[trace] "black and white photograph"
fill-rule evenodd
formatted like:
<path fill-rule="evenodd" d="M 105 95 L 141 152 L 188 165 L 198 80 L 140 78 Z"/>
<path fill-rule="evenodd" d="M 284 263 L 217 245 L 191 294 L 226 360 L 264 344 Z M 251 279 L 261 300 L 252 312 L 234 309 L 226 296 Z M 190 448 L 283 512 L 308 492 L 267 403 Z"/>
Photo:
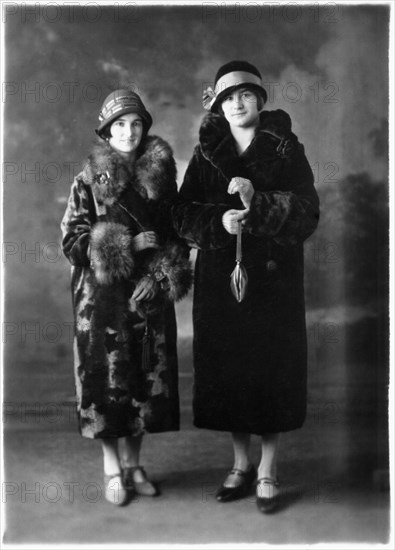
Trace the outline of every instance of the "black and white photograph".
<path fill-rule="evenodd" d="M 393 325 L 392 310 L 393 134 L 394 7 L 391 2 L 301 1 L 49 1 L 1 2 L 2 272 L 2 362 L 1 537 L 3 548 L 264 548 L 268 547 L 393 548 Z"/>

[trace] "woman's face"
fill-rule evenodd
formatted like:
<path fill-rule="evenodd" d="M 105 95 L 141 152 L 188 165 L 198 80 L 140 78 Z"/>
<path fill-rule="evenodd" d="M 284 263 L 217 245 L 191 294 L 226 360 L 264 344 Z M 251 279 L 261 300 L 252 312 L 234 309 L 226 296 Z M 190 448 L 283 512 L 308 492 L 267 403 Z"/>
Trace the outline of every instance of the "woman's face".
<path fill-rule="evenodd" d="M 259 122 L 259 114 L 256 95 L 248 89 L 244 88 L 240 88 L 232 92 L 223 99 L 221 106 L 225 117 L 230 125 L 242 128 L 247 128 L 253 126 L 257 126 Z"/>
<path fill-rule="evenodd" d="M 141 117 L 137 114 L 133 113 L 130 113 L 122 115 L 111 124 L 110 129 L 111 136 L 109 142 L 112 147 L 123 156 L 129 156 L 133 151 L 137 150 L 138 146 L 140 145 L 143 134 L 143 123 Z"/>

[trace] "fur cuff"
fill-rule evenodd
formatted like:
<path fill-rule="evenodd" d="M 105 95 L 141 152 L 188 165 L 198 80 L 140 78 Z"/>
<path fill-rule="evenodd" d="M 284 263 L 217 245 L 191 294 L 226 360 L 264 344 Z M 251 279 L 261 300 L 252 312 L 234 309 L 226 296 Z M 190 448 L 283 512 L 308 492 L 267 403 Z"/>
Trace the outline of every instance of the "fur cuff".
<path fill-rule="evenodd" d="M 158 251 L 149 266 L 149 271 L 157 281 L 161 283 L 162 287 L 167 291 L 167 295 L 170 300 L 175 302 L 180 300 L 185 297 L 192 285 L 193 277 L 193 273 L 191 263 L 185 253 L 185 248 L 174 243 L 166 246 L 164 250 Z"/>
<path fill-rule="evenodd" d="M 126 226 L 118 223 L 110 222 L 99 222 L 93 228 L 91 232 L 91 266 L 95 273 L 98 284 L 108 285 L 120 280 L 129 278 L 134 268 L 134 262 L 131 251 L 131 246 L 132 238 Z"/>

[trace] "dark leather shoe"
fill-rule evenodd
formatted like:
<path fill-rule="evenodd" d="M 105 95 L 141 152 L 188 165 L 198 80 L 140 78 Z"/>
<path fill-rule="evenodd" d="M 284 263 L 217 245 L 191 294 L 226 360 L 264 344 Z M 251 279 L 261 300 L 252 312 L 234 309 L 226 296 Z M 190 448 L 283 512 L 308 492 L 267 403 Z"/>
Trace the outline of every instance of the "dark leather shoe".
<path fill-rule="evenodd" d="M 247 471 L 243 471 L 239 469 L 232 469 L 228 475 L 236 475 L 240 477 L 240 482 L 237 486 L 233 487 L 227 487 L 223 485 L 217 492 L 216 499 L 220 502 L 228 502 L 236 500 L 243 498 L 248 495 L 248 493 L 254 481 L 256 476 L 256 472 L 255 468 L 252 464 Z"/>
<path fill-rule="evenodd" d="M 258 479 L 256 491 L 257 496 L 256 501 L 257 507 L 260 512 L 266 514 L 275 512 L 278 509 L 280 501 L 280 493 L 273 494 L 275 487 L 279 487 L 279 483 L 278 479 L 264 477 L 259 479 Z M 260 487 L 264 486 L 271 486 L 271 490 L 272 496 L 268 497 L 264 497 L 260 496 Z"/>
<path fill-rule="evenodd" d="M 161 495 L 157 486 L 150 481 L 147 477 L 145 470 L 142 466 L 136 466 L 134 467 L 125 467 L 122 469 L 123 479 L 124 484 L 127 489 L 139 495 L 152 497 Z M 135 477 L 134 475 L 137 470 L 139 470 L 141 474 L 141 481 L 135 481 Z"/>

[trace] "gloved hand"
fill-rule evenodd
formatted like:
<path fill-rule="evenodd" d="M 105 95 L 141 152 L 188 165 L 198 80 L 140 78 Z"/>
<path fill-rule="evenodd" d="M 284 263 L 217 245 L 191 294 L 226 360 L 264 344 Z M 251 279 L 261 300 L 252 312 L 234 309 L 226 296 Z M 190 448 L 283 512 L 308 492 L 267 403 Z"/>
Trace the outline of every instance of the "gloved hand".
<path fill-rule="evenodd" d="M 245 219 L 249 211 L 248 209 L 242 210 L 238 210 L 233 209 L 226 211 L 222 217 L 222 223 L 226 231 L 232 235 L 236 235 L 238 231 L 238 222 Z"/>
<path fill-rule="evenodd" d="M 138 282 L 136 287 L 130 299 L 137 302 L 148 301 L 152 300 L 155 296 L 157 292 L 158 288 L 158 283 L 150 275 L 146 275 Z"/>
<path fill-rule="evenodd" d="M 142 232 L 136 235 L 132 240 L 132 244 L 134 251 L 138 252 L 144 250 L 148 248 L 159 248 L 158 238 L 157 234 L 153 231 L 145 231 L 147 232 Z"/>
<path fill-rule="evenodd" d="M 231 194 L 239 193 L 241 199 L 243 203 L 246 208 L 250 208 L 252 198 L 254 194 L 254 188 L 251 181 L 245 178 L 239 177 L 234 177 L 230 182 L 228 188 L 228 193 Z"/>

